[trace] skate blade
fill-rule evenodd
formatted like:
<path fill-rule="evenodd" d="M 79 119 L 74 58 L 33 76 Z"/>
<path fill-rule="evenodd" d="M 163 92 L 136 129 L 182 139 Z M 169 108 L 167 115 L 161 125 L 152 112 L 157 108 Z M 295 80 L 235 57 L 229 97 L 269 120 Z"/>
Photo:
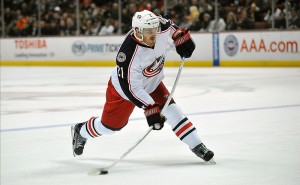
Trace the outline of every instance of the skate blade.
<path fill-rule="evenodd" d="M 74 150 L 75 149 L 73 144 L 74 136 L 75 131 L 74 126 L 71 126 L 71 131 L 72 143 L 72 147 L 73 151 L 72 149 L 73 153 L 73 156 L 76 157 L 76 153 L 75 155 Z"/>
<path fill-rule="evenodd" d="M 205 162 L 206 165 L 215 165 L 216 163 L 213 157 L 211 160 Z"/>

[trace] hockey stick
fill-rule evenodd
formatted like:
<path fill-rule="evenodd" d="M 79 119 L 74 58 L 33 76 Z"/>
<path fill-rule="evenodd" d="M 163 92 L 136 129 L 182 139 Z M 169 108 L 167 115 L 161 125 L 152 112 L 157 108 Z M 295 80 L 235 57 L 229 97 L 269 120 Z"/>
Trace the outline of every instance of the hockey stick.
<path fill-rule="evenodd" d="M 101 175 L 108 174 L 109 169 L 110 170 L 118 163 L 124 158 L 141 143 L 153 129 L 153 126 L 150 126 L 144 136 L 142 137 L 133 145 L 117 160 L 110 165 L 106 167 L 102 168 L 98 168 L 94 169 L 89 172 L 89 175 L 96 175 L 94 174 Z M 185 59 L 183 56 L 181 59 L 181 63 L 173 86 L 170 94 L 169 95 L 167 100 L 161 112 L 161 115 L 163 115 L 165 111 L 171 100 L 177 86 L 181 72 L 183 68 Z"/>

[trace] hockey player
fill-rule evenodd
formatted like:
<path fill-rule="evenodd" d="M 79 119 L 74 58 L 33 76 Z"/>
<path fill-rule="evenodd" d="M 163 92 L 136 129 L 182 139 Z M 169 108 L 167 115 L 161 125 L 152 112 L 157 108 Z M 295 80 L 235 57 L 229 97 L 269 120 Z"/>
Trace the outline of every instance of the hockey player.
<path fill-rule="evenodd" d="M 168 38 L 173 38 L 177 53 L 182 57 L 190 58 L 195 48 L 195 45 L 187 29 L 182 30 L 171 21 L 160 16 L 157 16 L 149 11 L 145 10 L 140 12 L 136 12 L 132 19 L 132 30 L 128 32 L 116 56 L 116 65 L 108 82 L 108 86 L 106 92 L 106 100 L 101 117 L 91 117 L 88 121 L 72 126 L 73 134 L 73 150 L 74 156 L 82 154 L 87 139 L 94 138 L 104 135 L 110 135 L 122 129 L 128 122 L 129 117 L 136 106 L 143 109 L 149 126 L 154 126 L 153 130 L 159 130 L 163 128 L 165 122 L 171 126 L 173 131 L 179 139 L 188 145 L 192 152 L 204 160 L 209 161 L 215 155 L 201 141 L 196 129 L 192 123 L 183 113 L 173 99 L 172 99 L 163 115 L 159 114 L 167 99 L 169 93 L 162 81 L 164 76 L 163 71 L 168 42 Z"/>

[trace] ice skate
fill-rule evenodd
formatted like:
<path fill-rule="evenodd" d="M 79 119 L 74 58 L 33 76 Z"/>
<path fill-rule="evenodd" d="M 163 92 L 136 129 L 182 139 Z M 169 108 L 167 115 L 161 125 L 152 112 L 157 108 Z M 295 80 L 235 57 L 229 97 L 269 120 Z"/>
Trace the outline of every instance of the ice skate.
<path fill-rule="evenodd" d="M 83 123 L 79 123 L 74 126 L 71 127 L 72 136 L 72 140 L 73 152 L 74 158 L 77 155 L 81 155 L 83 152 L 84 146 L 86 143 L 86 139 L 80 135 L 80 131 L 81 127 L 86 123 L 84 121 Z"/>
<path fill-rule="evenodd" d="M 201 158 L 205 161 L 209 161 L 213 158 L 214 154 L 213 152 L 206 148 L 206 146 L 202 143 L 198 145 L 193 149 L 192 148 L 192 152 L 194 152 L 197 156 Z"/>

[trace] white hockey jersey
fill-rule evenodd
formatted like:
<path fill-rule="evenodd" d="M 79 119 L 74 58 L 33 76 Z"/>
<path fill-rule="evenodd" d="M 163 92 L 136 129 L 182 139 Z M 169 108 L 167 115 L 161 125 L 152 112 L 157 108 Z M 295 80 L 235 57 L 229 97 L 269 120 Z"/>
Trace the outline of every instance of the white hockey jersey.
<path fill-rule="evenodd" d="M 178 27 L 169 20 L 159 17 L 160 21 L 160 29 L 157 34 L 155 47 L 149 47 L 142 44 L 133 36 L 133 30 L 130 31 L 126 36 L 122 44 L 121 45 L 116 58 L 116 66 L 113 70 L 111 78 L 114 87 L 121 97 L 130 101 L 140 108 L 150 105 L 155 103 L 149 94 L 155 90 L 160 83 L 164 77 L 163 70 L 167 50 L 168 40 L 178 28 Z"/>

